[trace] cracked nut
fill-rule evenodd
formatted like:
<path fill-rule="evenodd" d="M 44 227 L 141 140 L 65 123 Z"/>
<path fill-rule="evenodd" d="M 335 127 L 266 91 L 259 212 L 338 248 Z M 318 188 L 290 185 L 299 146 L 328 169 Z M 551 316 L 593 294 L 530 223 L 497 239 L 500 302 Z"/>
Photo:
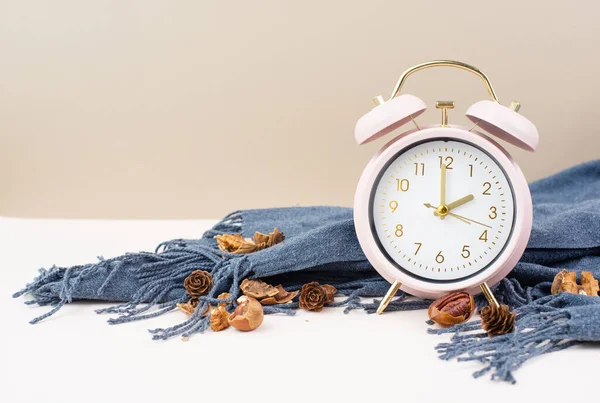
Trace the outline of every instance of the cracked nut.
<path fill-rule="evenodd" d="M 245 296 L 243 296 L 238 299 L 238 305 L 234 311 L 229 317 L 229 324 L 239 330 L 244 331 L 251 331 L 256 329 L 262 324 L 264 316 L 263 308 L 259 301 L 253 298 Z"/>
<path fill-rule="evenodd" d="M 228 319 L 229 318 L 229 314 L 224 307 L 220 306 L 211 311 L 210 322 L 211 329 L 216 332 L 226 329 L 230 326 Z"/>
<path fill-rule="evenodd" d="M 583 295 L 594 296 L 598 296 L 600 289 L 598 282 L 593 276 L 591 272 L 583 271 L 581 273 L 581 286 L 577 282 L 577 276 L 576 272 L 568 272 L 564 269 L 556 275 L 552 283 L 551 292 L 554 295 L 564 292 Z"/>
<path fill-rule="evenodd" d="M 231 296 L 231 294 L 226 292 L 221 294 L 217 297 L 220 300 L 224 300 L 230 298 Z M 231 302 L 222 302 L 217 305 L 220 307 L 221 307 L 225 308 L 231 304 Z"/>
<path fill-rule="evenodd" d="M 463 292 L 456 292 L 439 298 L 432 303 L 429 308 L 428 311 L 429 318 L 443 327 L 448 327 L 467 321 L 472 314 L 475 308 L 474 299 L 469 293 Z"/>

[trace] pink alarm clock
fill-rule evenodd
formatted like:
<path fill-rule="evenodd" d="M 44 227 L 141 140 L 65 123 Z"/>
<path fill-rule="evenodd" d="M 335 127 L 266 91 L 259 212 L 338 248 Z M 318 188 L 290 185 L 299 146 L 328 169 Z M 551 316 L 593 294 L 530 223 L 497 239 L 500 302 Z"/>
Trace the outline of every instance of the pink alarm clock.
<path fill-rule="evenodd" d="M 526 179 L 516 163 L 502 146 L 492 139 L 490 135 L 529 151 L 534 151 L 538 144 L 538 131 L 533 123 L 518 113 L 519 103 L 514 101 L 508 106 L 501 105 L 487 76 L 477 68 L 461 62 L 444 60 L 423 63 L 406 70 L 400 77 L 389 100 L 385 101 L 380 95 L 374 99 L 376 107 L 359 119 L 355 128 L 355 139 L 359 145 L 368 143 L 408 124 L 410 128 L 397 136 L 381 148 L 367 165 L 358 183 L 354 205 L 355 229 L 361 246 L 370 263 L 392 285 L 378 312 L 382 311 L 398 289 L 419 297 L 436 298 L 451 292 L 464 291 L 475 294 L 501 280 L 512 270 L 525 250 L 532 228 L 532 201 Z M 469 128 L 448 124 L 448 109 L 455 108 L 452 101 L 439 101 L 436 106 L 442 113 L 441 124 L 424 126 L 414 120 L 427 109 L 425 103 L 414 95 L 399 93 L 407 77 L 416 71 L 437 66 L 457 67 L 474 73 L 484 81 L 491 99 L 477 102 L 466 111 L 466 116 L 475 124 Z"/>

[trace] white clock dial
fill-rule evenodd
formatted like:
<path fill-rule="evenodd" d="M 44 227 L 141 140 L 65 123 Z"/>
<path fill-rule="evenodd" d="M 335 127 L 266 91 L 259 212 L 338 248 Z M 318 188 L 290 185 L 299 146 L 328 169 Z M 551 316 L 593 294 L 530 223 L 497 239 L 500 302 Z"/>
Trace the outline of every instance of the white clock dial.
<path fill-rule="evenodd" d="M 404 150 L 393 159 L 375 183 L 371 201 L 372 226 L 375 230 L 380 248 L 397 268 L 415 277 L 440 281 L 456 281 L 477 273 L 490 264 L 503 250 L 511 235 L 515 210 L 511 185 L 504 172 L 494 159 L 480 149 L 468 143 L 451 140 L 431 140 Z M 448 212 L 442 206 L 448 206 Z"/>

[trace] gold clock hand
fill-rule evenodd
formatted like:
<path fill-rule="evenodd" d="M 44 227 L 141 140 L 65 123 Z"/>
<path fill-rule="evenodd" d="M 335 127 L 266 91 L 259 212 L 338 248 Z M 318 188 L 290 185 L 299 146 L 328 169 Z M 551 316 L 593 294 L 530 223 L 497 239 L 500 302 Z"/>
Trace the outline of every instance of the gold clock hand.
<path fill-rule="evenodd" d="M 446 192 L 446 180 L 447 166 L 443 163 L 440 168 L 441 168 L 441 172 L 440 195 L 440 206 L 444 206 L 445 204 Z M 445 218 L 445 215 L 439 215 L 442 220 Z"/>
<path fill-rule="evenodd" d="M 447 212 L 446 214 L 456 218 L 468 224 L 471 224 L 468 220 L 462 217 L 450 212 Z M 437 211 L 434 211 L 434 215 L 439 216 L 440 216 L 437 210 L 438 208 L 428 203 L 424 203 L 425 208 L 426 207 L 435 209 Z"/>
<path fill-rule="evenodd" d="M 471 194 L 468 195 L 463 197 L 455 201 L 450 203 L 446 206 L 448 210 L 449 211 L 455 208 L 465 204 L 473 200 L 474 198 L 475 197 Z"/>

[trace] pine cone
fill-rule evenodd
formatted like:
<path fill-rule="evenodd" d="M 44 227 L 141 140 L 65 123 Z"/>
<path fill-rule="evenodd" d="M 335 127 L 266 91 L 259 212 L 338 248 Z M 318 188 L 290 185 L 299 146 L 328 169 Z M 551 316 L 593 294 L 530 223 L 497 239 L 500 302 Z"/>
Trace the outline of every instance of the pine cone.
<path fill-rule="evenodd" d="M 514 329 L 515 312 L 510 312 L 508 305 L 501 305 L 497 307 L 494 305 L 489 305 L 482 308 L 480 312 L 482 323 L 482 328 L 487 332 L 489 337 L 492 337 L 512 332 Z"/>
<path fill-rule="evenodd" d="M 185 278 L 184 282 L 184 286 L 188 295 L 193 299 L 196 299 L 203 295 L 205 295 L 209 292 L 212 287 L 212 275 L 206 271 L 200 270 L 194 270 L 189 276 Z"/>
<path fill-rule="evenodd" d="M 330 303 L 334 301 L 334 296 L 337 291 L 336 288 L 330 285 L 321 285 L 317 282 L 311 282 L 302 286 L 299 304 L 300 308 L 305 310 L 319 312 L 321 311 L 326 303 Z"/>

